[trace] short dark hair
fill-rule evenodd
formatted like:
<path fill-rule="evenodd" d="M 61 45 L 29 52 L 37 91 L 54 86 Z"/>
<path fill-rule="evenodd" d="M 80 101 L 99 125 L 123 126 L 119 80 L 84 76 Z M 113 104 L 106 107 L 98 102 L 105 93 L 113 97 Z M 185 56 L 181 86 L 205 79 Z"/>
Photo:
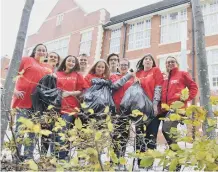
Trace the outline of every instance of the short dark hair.
<path fill-rule="evenodd" d="M 119 58 L 119 55 L 114 53 L 110 54 L 107 58 L 107 64 L 109 65 L 110 58 L 113 56 L 114 56 L 118 57 L 118 63 L 120 61 Z"/>
<path fill-rule="evenodd" d="M 144 67 L 143 62 L 146 57 L 150 57 L 153 62 L 153 63 L 152 67 L 156 67 L 156 64 L 154 59 L 152 55 L 150 54 L 146 54 L 143 58 L 139 60 L 136 66 L 137 71 L 144 70 Z"/>
<path fill-rule="evenodd" d="M 66 69 L 66 60 L 70 57 L 74 57 L 76 62 L 74 68 L 72 69 L 71 70 L 69 73 L 74 72 L 79 72 L 80 71 L 80 67 L 79 62 L 77 58 L 78 57 L 76 57 L 72 55 L 68 55 L 68 56 L 64 58 L 64 59 L 60 65 L 57 71 L 65 71 Z"/>
<path fill-rule="evenodd" d="M 56 67 L 58 67 L 60 62 L 60 55 L 58 53 L 54 52 L 50 52 L 48 55 L 52 53 L 56 54 L 58 58 L 58 64 L 57 62 Z"/>
<path fill-rule="evenodd" d="M 35 55 L 37 47 L 42 45 L 43 46 L 45 47 L 47 53 L 47 48 L 44 44 L 40 43 L 41 44 L 38 44 L 34 47 L 30 56 L 31 57 L 35 58 Z M 46 57 L 47 57 L 47 56 L 46 55 Z"/>

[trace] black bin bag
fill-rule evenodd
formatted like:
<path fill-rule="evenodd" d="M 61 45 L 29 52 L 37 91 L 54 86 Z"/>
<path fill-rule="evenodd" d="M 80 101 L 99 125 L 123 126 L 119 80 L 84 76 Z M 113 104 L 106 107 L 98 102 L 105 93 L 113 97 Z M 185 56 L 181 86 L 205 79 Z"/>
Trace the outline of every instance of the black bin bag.
<path fill-rule="evenodd" d="M 143 119 L 141 115 L 135 116 L 133 116 L 131 115 L 133 110 L 138 110 L 144 114 L 142 115 L 146 115 L 147 116 L 147 120 L 143 122 L 146 124 L 149 124 L 154 117 L 154 113 L 153 106 L 151 101 L 148 97 L 144 91 L 141 87 L 139 83 L 140 82 L 136 82 L 126 90 L 125 94 L 121 102 L 120 107 L 121 117 L 124 118 L 129 118 L 134 121 L 139 121 L 137 120 Z"/>
<path fill-rule="evenodd" d="M 32 107 L 35 112 L 39 111 L 41 114 L 46 111 L 48 106 L 51 105 L 53 105 L 55 110 L 58 111 L 60 110 L 61 106 L 62 95 L 62 91 L 60 89 L 56 88 L 56 79 L 54 76 L 50 75 L 46 75 L 40 80 L 36 88 L 33 92 L 31 96 L 32 100 L 33 107 Z"/>
<path fill-rule="evenodd" d="M 99 78 L 95 78 L 91 80 L 92 86 L 88 89 L 86 91 L 83 95 L 83 100 L 86 106 L 86 107 L 82 109 L 87 112 L 88 109 L 93 109 L 95 114 L 97 115 L 97 114 L 99 115 L 104 112 L 105 108 L 106 107 L 108 106 L 111 113 L 114 114 L 115 112 L 115 106 L 114 102 L 112 98 L 112 82 L 109 80 L 107 80 Z"/>

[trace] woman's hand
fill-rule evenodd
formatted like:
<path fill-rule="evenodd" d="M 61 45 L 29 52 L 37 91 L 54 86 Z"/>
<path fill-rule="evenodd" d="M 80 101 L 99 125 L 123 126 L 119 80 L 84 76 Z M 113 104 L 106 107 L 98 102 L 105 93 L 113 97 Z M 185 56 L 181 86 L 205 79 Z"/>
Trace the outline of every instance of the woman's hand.
<path fill-rule="evenodd" d="M 18 99 L 23 99 L 24 97 L 25 92 L 23 91 L 14 90 L 14 96 Z"/>
<path fill-rule="evenodd" d="M 72 96 L 72 92 L 68 91 L 63 91 L 62 95 L 63 99 L 65 97 Z"/>
<path fill-rule="evenodd" d="M 154 114 L 156 117 L 158 114 L 158 108 L 157 104 L 153 104 Z"/>

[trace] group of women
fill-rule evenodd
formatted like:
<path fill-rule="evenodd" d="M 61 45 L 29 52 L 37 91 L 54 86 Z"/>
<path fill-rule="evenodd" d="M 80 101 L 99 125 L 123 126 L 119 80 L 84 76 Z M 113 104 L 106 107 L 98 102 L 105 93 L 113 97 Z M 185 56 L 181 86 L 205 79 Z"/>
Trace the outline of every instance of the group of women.
<path fill-rule="evenodd" d="M 38 44 L 34 49 L 30 57 L 23 57 L 21 63 L 19 71 L 22 76 L 18 78 L 12 104 L 12 108 L 18 108 L 17 115 L 17 120 L 21 117 L 31 118 L 32 108 L 31 95 L 40 80 L 46 75 L 54 73 L 57 80 L 57 88 L 62 90 L 62 97 L 60 115 L 69 125 L 77 117 L 68 114 L 74 112 L 76 107 L 80 108 L 80 103 L 78 97 L 85 93 L 93 84 L 92 80 L 95 78 L 100 78 L 104 80 L 110 80 L 113 84 L 125 77 L 128 79 L 115 90 L 111 93 L 116 109 L 116 113 L 119 114 L 120 110 L 120 104 L 126 92 L 131 85 L 136 82 L 139 82 L 142 88 L 150 100 L 152 101 L 155 118 L 148 124 L 146 131 L 140 126 L 136 128 L 136 132 L 146 134 L 143 138 L 144 139 L 142 143 L 135 145 L 140 152 L 144 152 L 148 149 L 155 149 L 158 130 L 160 122 L 159 117 L 168 115 L 168 111 L 162 111 L 160 107 L 161 102 L 169 105 L 173 102 L 180 99 L 181 90 L 187 87 L 189 90 L 189 97 L 187 101 L 191 100 L 196 96 L 198 89 L 196 84 L 187 72 L 179 70 L 179 65 L 177 59 L 171 56 L 166 59 L 166 72 L 164 75 L 157 66 L 154 59 L 151 54 L 146 55 L 138 61 L 135 72 L 129 72 L 130 62 L 125 58 L 121 58 L 116 54 L 110 54 L 106 61 L 102 59 L 98 60 L 90 69 L 86 76 L 82 76 L 80 72 L 80 65 L 76 56 L 69 55 L 60 62 L 60 56 L 54 52 L 47 54 L 47 50 L 46 46 L 42 44 Z M 168 121 L 163 123 L 163 133 L 169 145 L 176 142 L 174 139 L 170 137 L 169 132 L 170 128 L 177 126 L 178 122 L 174 121 Z M 119 139 L 123 140 L 122 148 L 118 148 L 115 144 L 114 148 L 117 156 L 124 156 L 126 143 L 128 136 L 128 131 L 122 131 L 116 130 L 121 133 L 123 138 L 112 137 L 116 141 Z M 32 158 L 33 156 L 34 145 L 32 142 L 30 146 L 25 146 L 25 152 L 26 158 Z M 67 155 L 67 151 L 59 153 L 59 159 L 65 159 Z M 33 133 L 29 134 L 29 138 L 34 139 L 34 134 Z M 20 123 L 17 122 L 16 128 L 18 131 Z M 117 123 L 122 124 L 122 119 Z M 184 102 L 186 107 L 188 102 Z M 45 57 L 47 57 L 47 61 L 45 62 Z M 21 144 L 18 149 L 21 150 Z"/>

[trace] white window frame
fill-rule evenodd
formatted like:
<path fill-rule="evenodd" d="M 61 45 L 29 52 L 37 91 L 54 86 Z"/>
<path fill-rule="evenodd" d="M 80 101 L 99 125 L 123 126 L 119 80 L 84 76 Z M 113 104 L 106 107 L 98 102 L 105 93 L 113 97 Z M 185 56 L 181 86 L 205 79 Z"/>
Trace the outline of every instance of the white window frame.
<path fill-rule="evenodd" d="M 79 54 L 83 54 L 84 53 L 88 55 L 89 57 L 90 55 L 92 43 L 92 35 L 93 29 L 88 29 L 88 30 L 80 32 L 81 34 L 80 47 Z M 86 37 L 88 38 L 85 38 Z"/>
<path fill-rule="evenodd" d="M 208 71 L 210 86 L 210 87 L 212 90 L 216 90 L 218 89 L 218 85 L 216 86 L 213 85 L 213 80 L 214 76 L 216 78 L 218 78 L 218 75 L 213 75 L 212 66 L 214 65 L 218 65 L 218 56 L 216 56 L 215 54 L 214 57 L 215 58 L 217 58 L 216 62 L 213 58 L 212 60 L 213 56 L 212 57 L 214 50 L 215 52 L 216 50 L 217 54 L 218 55 L 218 46 L 213 46 L 215 47 L 210 47 L 206 48 L 207 55 Z"/>
<path fill-rule="evenodd" d="M 57 17 L 56 22 L 56 26 L 57 26 L 61 25 L 62 22 L 64 17 L 64 13 L 60 13 L 62 14 L 58 14 Z"/>
<path fill-rule="evenodd" d="M 160 14 L 161 19 L 160 32 L 160 45 L 165 44 L 180 42 L 182 38 L 181 38 L 180 29 L 182 30 L 184 28 L 180 28 L 183 26 L 187 31 L 187 7 L 185 7 L 185 8 L 173 10 L 173 8 L 171 11 L 167 11 L 167 13 Z M 174 13 L 178 13 L 178 17 L 177 21 L 173 22 L 170 21 L 170 16 Z M 177 38 L 172 37 L 172 31 L 169 29 L 173 29 L 169 26 L 176 26 L 179 28 L 175 29 L 174 37 L 175 36 L 177 36 Z M 165 38 L 164 40 L 163 33 L 166 34 Z M 166 33 L 164 33 L 164 29 L 166 29 Z M 165 24 L 164 21 L 164 17 L 165 19 Z M 183 15 L 184 14 L 186 15 Z M 186 36 L 187 38 L 187 35 Z"/>
<path fill-rule="evenodd" d="M 120 41 L 121 35 L 121 28 L 117 28 L 112 30 L 111 31 L 110 45 L 110 49 L 109 51 L 110 55 L 112 53 L 116 53 L 116 54 L 120 53 L 120 43 L 121 39 Z"/>
<path fill-rule="evenodd" d="M 128 47 L 127 51 L 132 51 L 145 48 L 149 48 L 151 44 L 151 22 L 152 22 L 151 18 L 147 18 L 142 20 L 136 20 L 138 21 L 133 23 L 129 23 L 130 25 L 129 24 L 128 41 Z M 137 34 L 139 33 L 142 32 L 142 39 L 143 37 L 142 42 L 142 46 L 138 47 L 136 47 L 137 43 L 138 40 L 139 42 L 139 39 L 137 39 Z M 144 22 L 142 28 L 142 30 L 138 31 L 137 30 L 137 24 Z M 131 27 L 133 27 L 133 31 L 131 33 Z M 132 41 L 130 40 L 130 36 L 132 36 Z M 147 22 L 149 22 L 148 27 L 146 26 L 147 24 Z"/>
<path fill-rule="evenodd" d="M 176 58 L 180 66 L 179 67 L 180 69 L 184 71 L 188 71 L 188 59 L 187 55 L 190 54 L 190 50 L 186 51 L 186 58 L 185 60 L 181 58 L 182 53 L 181 52 L 177 52 L 166 54 L 162 54 L 157 56 L 159 67 L 162 72 L 166 72 L 165 62 L 167 57 L 170 56 L 172 56 Z M 164 61 L 163 62 L 163 64 L 160 64 L 160 60 Z"/>
<path fill-rule="evenodd" d="M 68 51 L 69 47 L 70 36 L 67 36 L 63 37 L 50 41 L 44 43 L 44 45 L 46 45 L 48 52 L 48 53 L 51 52 L 55 52 L 59 54 L 61 58 L 63 58 L 67 56 L 68 55 Z M 64 39 L 65 41 L 63 45 L 63 43 Z"/>
<path fill-rule="evenodd" d="M 205 36 L 209 36 L 213 35 L 218 34 L 218 0 L 211 0 L 208 2 L 201 2 L 202 11 L 204 20 L 205 32 Z M 212 7 L 211 9 L 211 5 L 215 3 L 216 3 L 217 7 L 215 6 L 216 5 L 212 6 L 217 8 L 214 8 L 214 11 Z M 213 22 L 217 20 L 217 23 Z M 215 18 L 210 18 L 213 17 Z"/>

